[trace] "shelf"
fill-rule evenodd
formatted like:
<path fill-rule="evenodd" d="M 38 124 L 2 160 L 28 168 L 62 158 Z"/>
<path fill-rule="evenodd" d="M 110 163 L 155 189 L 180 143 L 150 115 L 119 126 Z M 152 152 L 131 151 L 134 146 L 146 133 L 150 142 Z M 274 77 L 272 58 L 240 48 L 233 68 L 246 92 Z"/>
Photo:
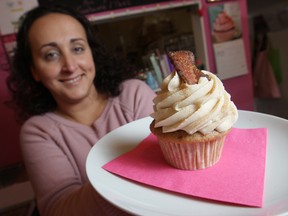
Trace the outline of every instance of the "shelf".
<path fill-rule="evenodd" d="M 87 15 L 87 18 L 92 22 L 98 23 L 105 22 L 109 22 L 113 20 L 117 20 L 117 19 L 135 15 L 144 14 L 146 13 L 159 11 L 167 9 L 171 9 L 181 7 L 198 4 L 200 5 L 201 4 L 201 0 L 180 0 L 178 1 L 171 1 L 163 2 L 152 4 L 140 6 L 131 7 L 123 9 L 120 9 L 108 11 Z"/>

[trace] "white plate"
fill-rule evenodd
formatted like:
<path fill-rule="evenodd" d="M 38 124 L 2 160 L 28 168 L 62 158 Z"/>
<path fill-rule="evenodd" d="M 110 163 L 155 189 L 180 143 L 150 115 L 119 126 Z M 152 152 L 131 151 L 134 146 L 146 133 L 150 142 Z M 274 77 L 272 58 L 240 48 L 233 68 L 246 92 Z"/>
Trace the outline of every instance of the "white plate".
<path fill-rule="evenodd" d="M 246 215 L 260 216 L 267 215 L 288 215 L 288 120 L 269 115 L 247 111 L 239 111 L 239 119 L 234 127 L 243 128 L 249 128 L 268 127 L 268 133 L 267 156 L 264 195 L 264 204 L 263 208 L 258 208 L 235 205 L 188 196 L 170 192 L 141 184 L 115 175 L 108 172 L 101 168 L 105 164 L 120 155 L 132 149 L 150 134 L 149 125 L 152 120 L 150 117 L 145 118 L 132 122 L 117 129 L 111 132 L 98 141 L 91 150 L 88 156 L 86 166 L 88 177 L 94 188 L 106 199 L 123 210 L 137 215 L 160 216 L 221 215 L 221 216 Z"/>

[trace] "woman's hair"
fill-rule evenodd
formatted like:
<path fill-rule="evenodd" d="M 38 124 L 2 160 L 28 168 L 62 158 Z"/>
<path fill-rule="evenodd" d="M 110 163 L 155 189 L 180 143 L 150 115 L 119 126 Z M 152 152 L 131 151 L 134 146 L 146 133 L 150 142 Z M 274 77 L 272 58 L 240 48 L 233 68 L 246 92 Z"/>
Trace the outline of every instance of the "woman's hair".
<path fill-rule="evenodd" d="M 91 49 L 96 69 L 96 75 L 94 81 L 95 86 L 98 91 L 109 96 L 115 96 L 119 95 L 121 82 L 134 76 L 132 67 L 128 67 L 128 64 L 109 53 L 96 41 L 92 26 L 85 16 L 76 12 L 73 9 L 59 5 L 54 7 L 39 6 L 27 12 L 23 17 L 17 36 L 17 47 L 12 62 L 11 72 L 7 80 L 7 85 L 13 99 L 7 103 L 15 110 L 19 120 L 23 121 L 34 115 L 38 115 L 55 110 L 57 104 L 52 95 L 44 85 L 40 82 L 36 82 L 33 78 L 31 68 L 33 66 L 33 62 L 30 44 L 28 36 L 29 31 L 34 22 L 39 18 L 52 13 L 58 13 L 68 15 L 79 21 L 83 27 L 86 33 L 88 42 Z"/>

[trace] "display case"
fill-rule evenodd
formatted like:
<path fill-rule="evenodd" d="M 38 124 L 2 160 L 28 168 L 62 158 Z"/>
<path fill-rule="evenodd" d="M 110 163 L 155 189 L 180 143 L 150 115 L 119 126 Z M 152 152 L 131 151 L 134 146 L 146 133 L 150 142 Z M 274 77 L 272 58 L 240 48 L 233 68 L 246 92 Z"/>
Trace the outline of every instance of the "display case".
<path fill-rule="evenodd" d="M 159 3 L 152 5 L 139 6 L 120 10 L 93 14 L 88 16 L 96 31 L 96 36 L 100 42 L 106 45 L 111 53 L 115 54 L 120 58 L 128 59 L 130 63 L 136 66 L 139 77 L 146 78 L 140 75 L 152 72 L 155 76 L 156 80 L 161 83 L 162 79 L 171 72 L 172 67 L 167 57 L 167 52 L 173 50 L 189 50 L 195 53 L 198 66 L 204 69 L 209 69 L 207 55 L 207 51 L 204 40 L 205 37 L 203 25 L 203 20 L 199 11 L 202 5 L 197 1 L 177 1 L 179 2 Z"/>
<path fill-rule="evenodd" d="M 162 78 L 173 69 L 169 63 L 161 63 L 167 54 L 167 51 L 175 49 L 188 49 L 195 53 L 198 67 L 213 72 L 222 79 L 226 89 L 230 93 L 238 108 L 250 110 L 254 110 L 252 78 L 251 77 L 251 61 L 249 37 L 247 5 L 245 0 L 228 1 L 184 0 L 179 0 L 175 1 L 160 1 L 143 5 L 131 6 L 123 8 L 93 13 L 87 16 L 97 31 L 97 37 L 107 45 L 112 53 L 119 53 L 119 57 L 123 56 L 139 66 L 139 72 L 143 71 L 148 73 L 152 70 L 158 83 L 161 80 L 157 74 L 162 73 Z M 218 42 L 215 39 L 214 25 L 216 17 L 221 11 L 225 11 L 233 20 L 235 24 L 235 36 L 226 41 Z M 153 67 L 154 55 L 158 63 L 158 67 Z M 156 73 L 163 68 L 167 68 L 160 72 Z"/>

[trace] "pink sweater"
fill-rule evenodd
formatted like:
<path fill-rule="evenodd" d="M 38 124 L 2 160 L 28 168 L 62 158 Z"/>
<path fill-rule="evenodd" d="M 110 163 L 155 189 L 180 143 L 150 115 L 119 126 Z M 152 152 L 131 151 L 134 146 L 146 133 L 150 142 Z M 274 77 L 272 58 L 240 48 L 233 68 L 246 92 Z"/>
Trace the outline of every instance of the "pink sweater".
<path fill-rule="evenodd" d="M 21 132 L 21 145 L 25 164 L 36 194 L 37 205 L 41 215 L 46 216 L 55 216 L 59 215 L 63 216 L 110 215 L 124 215 L 126 214 L 105 200 L 97 193 L 89 182 L 87 177 L 85 168 L 86 158 L 91 148 L 99 139 L 110 131 L 122 125 L 137 119 L 151 115 L 153 107 L 152 100 L 155 94 L 145 83 L 139 80 L 128 80 L 123 83 L 123 88 L 120 96 L 114 98 L 110 98 L 100 118 L 97 119 L 91 127 L 67 120 L 51 112 L 40 116 L 35 116 L 29 119 L 23 126 Z"/>

